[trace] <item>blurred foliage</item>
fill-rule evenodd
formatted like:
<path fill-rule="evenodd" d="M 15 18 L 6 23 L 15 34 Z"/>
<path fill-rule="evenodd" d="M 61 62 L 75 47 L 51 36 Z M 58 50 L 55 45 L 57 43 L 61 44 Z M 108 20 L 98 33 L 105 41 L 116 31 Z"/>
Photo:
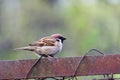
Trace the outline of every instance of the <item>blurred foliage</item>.
<path fill-rule="evenodd" d="M 24 51 L 13 51 L 12 49 L 16 48 L 17 47 L 26 46 L 30 43 L 42 37 L 52 35 L 50 34 L 56 33 L 60 33 L 67 37 L 67 39 L 64 43 L 64 48 L 62 53 L 57 55 L 57 56 L 61 57 L 70 56 L 79 56 L 83 54 L 88 50 L 92 48 L 96 48 L 106 53 L 119 53 L 120 43 L 120 35 L 119 37 L 120 31 L 120 1 L 116 0 L 115 1 L 111 0 L 64 0 L 33 0 L 35 1 L 29 0 L 0 0 L 0 51 L 1 55 L 0 58 L 1 60 L 10 59 L 19 59 L 36 58 L 36 56 L 30 52 Z"/>
<path fill-rule="evenodd" d="M 17 47 L 27 46 L 30 43 L 42 37 L 52 35 L 50 34 L 56 33 L 60 33 L 67 37 L 67 39 L 64 43 L 64 48 L 62 53 L 57 55 L 58 57 L 75 56 L 79 56 L 83 54 L 88 50 L 92 48 L 96 48 L 107 54 L 108 53 L 114 54 L 115 53 L 120 53 L 120 49 L 119 51 L 120 45 L 120 35 L 119 37 L 120 31 L 120 1 L 118 0 L 33 0 L 0 0 L 0 60 L 7 60 L 22 59 L 33 58 L 37 58 L 35 55 L 30 52 L 24 51 L 14 51 L 13 49 Z"/>

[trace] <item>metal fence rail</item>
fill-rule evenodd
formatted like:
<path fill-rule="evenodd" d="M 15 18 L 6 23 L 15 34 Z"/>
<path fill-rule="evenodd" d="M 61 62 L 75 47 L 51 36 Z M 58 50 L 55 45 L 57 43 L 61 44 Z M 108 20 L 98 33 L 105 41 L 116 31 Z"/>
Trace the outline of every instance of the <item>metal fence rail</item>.
<path fill-rule="evenodd" d="M 78 64 L 81 57 L 69 57 L 65 58 L 43 58 L 32 70 L 28 78 L 32 78 L 51 77 L 60 77 L 67 76 L 65 77 L 73 76 L 74 74 L 74 72 Z M 85 56 L 85 57 L 79 66 L 75 75 L 77 76 L 81 76 L 96 75 L 112 74 L 119 74 L 120 72 L 120 55 L 118 54 L 114 55 L 110 55 L 96 56 Z M 25 78 L 29 70 L 35 61 L 35 60 L 31 59 L 33 60 L 22 60 L 6 61 L 0 61 L 0 79 L 20 79 Z"/>

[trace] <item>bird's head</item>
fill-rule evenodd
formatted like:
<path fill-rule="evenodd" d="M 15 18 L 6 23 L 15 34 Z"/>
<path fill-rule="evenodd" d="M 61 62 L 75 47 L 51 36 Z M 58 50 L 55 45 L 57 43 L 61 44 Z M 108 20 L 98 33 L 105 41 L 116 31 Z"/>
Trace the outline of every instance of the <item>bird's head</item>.
<path fill-rule="evenodd" d="M 63 41 L 67 39 L 62 35 L 60 34 L 54 34 L 52 35 L 51 36 L 51 37 L 61 40 L 62 43 Z"/>

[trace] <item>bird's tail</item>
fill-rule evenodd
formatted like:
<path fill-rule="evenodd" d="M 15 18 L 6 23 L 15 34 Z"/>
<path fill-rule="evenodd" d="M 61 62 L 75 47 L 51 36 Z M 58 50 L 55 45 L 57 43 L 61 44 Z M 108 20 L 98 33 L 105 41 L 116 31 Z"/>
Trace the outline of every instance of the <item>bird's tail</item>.
<path fill-rule="evenodd" d="M 16 48 L 13 50 L 26 50 L 31 51 L 35 51 L 36 47 L 34 46 L 29 46 L 25 47 Z"/>

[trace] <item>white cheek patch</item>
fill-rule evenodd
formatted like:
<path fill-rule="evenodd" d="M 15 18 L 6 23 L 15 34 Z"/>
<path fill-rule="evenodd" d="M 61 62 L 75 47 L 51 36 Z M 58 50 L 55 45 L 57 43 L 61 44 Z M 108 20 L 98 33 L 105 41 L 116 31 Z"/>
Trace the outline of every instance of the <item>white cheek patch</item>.
<path fill-rule="evenodd" d="M 61 40 L 59 38 L 59 52 L 61 52 L 63 45 Z"/>

